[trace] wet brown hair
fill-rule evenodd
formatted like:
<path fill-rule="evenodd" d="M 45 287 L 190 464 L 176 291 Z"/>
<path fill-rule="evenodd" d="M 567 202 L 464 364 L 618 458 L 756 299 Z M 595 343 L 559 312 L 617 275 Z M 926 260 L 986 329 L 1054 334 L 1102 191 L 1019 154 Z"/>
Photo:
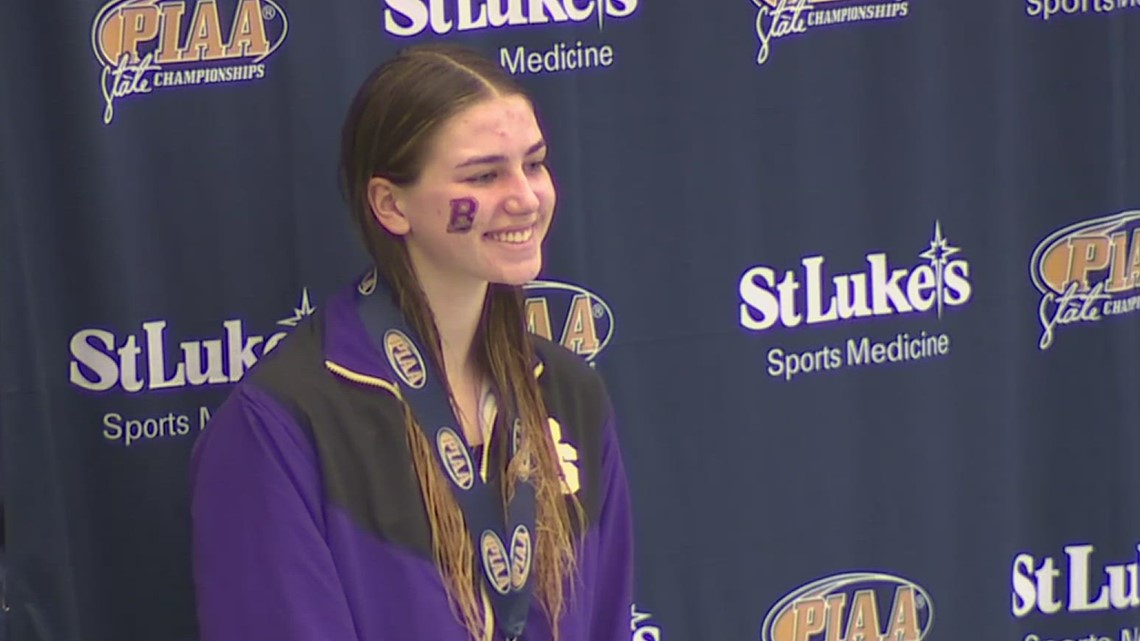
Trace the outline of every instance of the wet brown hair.
<path fill-rule="evenodd" d="M 380 277 L 392 288 L 397 304 L 414 330 L 422 337 L 429 355 L 440 371 L 445 371 L 435 320 L 415 273 L 403 237 L 392 234 L 376 221 L 369 201 L 368 182 L 377 175 L 401 187 L 416 184 L 437 132 L 448 119 L 479 101 L 504 96 L 530 97 L 500 68 L 475 51 L 454 45 L 434 44 L 409 47 L 377 68 L 363 83 L 351 105 L 343 127 L 340 167 L 341 187 Z M 585 523 L 581 504 L 574 495 L 564 496 L 560 462 L 548 426 L 548 417 L 533 368 L 534 352 L 527 334 L 524 300 L 520 287 L 492 283 L 489 289 L 475 338 L 480 364 L 502 407 L 517 407 L 521 424 L 520 451 L 505 471 L 504 502 L 512 497 L 516 481 L 529 480 L 536 488 L 536 514 L 533 569 L 534 599 L 542 606 L 557 640 L 559 619 L 567 604 L 563 586 L 573 587 L 576 567 L 575 528 Z M 406 435 L 431 529 L 433 555 L 456 613 L 474 640 L 485 639 L 489 631 L 474 550 L 463 514 L 436 460 L 432 446 L 415 423 L 409 407 L 404 403 Z"/>

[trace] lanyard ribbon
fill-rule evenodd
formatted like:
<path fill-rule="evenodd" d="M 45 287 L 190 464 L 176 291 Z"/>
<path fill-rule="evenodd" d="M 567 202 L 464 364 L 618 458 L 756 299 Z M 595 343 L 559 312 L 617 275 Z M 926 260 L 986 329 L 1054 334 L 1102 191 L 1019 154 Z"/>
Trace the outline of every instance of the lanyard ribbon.
<path fill-rule="evenodd" d="M 407 324 L 383 280 L 372 270 L 359 285 L 358 312 L 376 348 L 386 355 L 401 384 L 401 392 L 426 439 L 435 446 L 439 463 L 448 479 L 465 518 L 476 556 L 477 574 L 483 577 L 499 629 L 507 640 L 517 639 L 525 626 L 533 584 L 530 579 L 534 555 L 535 489 L 532 483 L 516 480 L 513 496 L 504 513 L 501 489 L 503 467 L 492 465 L 485 479 L 478 473 L 437 367 L 423 356 L 418 335 Z M 484 438 L 484 457 L 493 457 L 495 434 L 501 438 L 503 425 L 513 425 L 508 445 L 510 460 L 518 453 L 519 439 L 517 413 L 499 412 L 491 438 Z M 475 418 L 483 414 L 481 407 Z"/>

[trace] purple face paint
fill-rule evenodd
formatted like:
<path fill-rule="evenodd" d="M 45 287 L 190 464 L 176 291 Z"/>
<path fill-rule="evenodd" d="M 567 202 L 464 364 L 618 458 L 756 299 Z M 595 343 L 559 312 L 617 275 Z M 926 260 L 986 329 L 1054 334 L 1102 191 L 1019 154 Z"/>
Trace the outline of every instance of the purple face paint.
<path fill-rule="evenodd" d="M 478 205 L 476 199 L 469 197 L 464 197 L 450 200 L 451 211 L 449 223 L 447 229 L 448 233 L 465 233 L 471 230 L 474 218 Z"/>

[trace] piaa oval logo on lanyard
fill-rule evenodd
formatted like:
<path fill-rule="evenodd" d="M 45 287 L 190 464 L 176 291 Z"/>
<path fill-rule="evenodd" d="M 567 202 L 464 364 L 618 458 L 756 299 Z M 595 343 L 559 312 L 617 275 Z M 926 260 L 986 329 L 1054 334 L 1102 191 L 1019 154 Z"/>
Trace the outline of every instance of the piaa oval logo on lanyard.
<path fill-rule="evenodd" d="M 454 495 L 464 515 L 478 564 L 485 579 L 484 592 L 489 597 L 497 626 L 507 640 L 517 639 L 525 627 L 533 586 L 530 579 L 534 547 L 533 536 L 536 514 L 535 488 L 528 473 L 516 480 L 511 500 L 504 507 L 502 489 L 504 472 L 521 449 L 516 407 L 500 407 L 484 447 L 485 458 L 505 449 L 507 459 L 486 467 L 490 472 L 475 474 L 474 460 L 462 436 L 453 426 L 460 426 L 438 370 L 424 358 L 417 344 L 418 335 L 409 327 L 395 303 L 388 285 L 372 271 L 358 285 L 357 311 L 376 349 L 385 355 L 393 371 L 402 384 L 401 395 L 408 404 L 418 427 L 428 441 L 436 444 L 440 465 L 454 488 Z"/>

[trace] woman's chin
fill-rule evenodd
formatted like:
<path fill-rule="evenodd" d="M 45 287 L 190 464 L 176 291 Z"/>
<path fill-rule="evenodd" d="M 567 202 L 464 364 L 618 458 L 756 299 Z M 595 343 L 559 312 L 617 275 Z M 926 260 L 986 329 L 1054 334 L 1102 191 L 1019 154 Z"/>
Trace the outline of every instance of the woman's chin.
<path fill-rule="evenodd" d="M 524 265 L 515 265 L 498 270 L 497 276 L 491 280 L 491 282 L 501 284 L 515 286 L 520 286 L 528 284 L 538 277 L 541 267 L 541 261 L 534 261 L 534 264 Z"/>

